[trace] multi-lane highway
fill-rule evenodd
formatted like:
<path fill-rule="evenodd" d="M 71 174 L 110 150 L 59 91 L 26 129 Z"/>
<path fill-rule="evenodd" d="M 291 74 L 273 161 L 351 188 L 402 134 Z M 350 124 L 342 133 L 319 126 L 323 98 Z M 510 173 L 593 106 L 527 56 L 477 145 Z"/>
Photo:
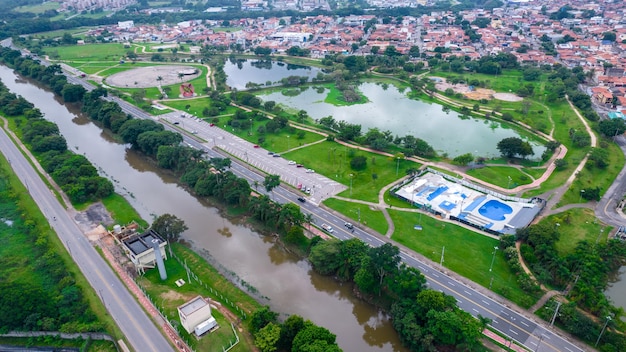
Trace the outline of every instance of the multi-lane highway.
<path fill-rule="evenodd" d="M 31 196 L 42 211 L 80 269 L 105 305 L 108 311 L 124 334 L 135 351 L 157 351 L 170 352 L 174 350 L 160 332 L 109 266 L 102 258 L 84 235 L 65 208 L 61 205 L 51 190 L 47 187 L 33 167 L 8 137 L 4 130 L 0 129 L 0 149 L 10 163 L 14 171 L 28 190 Z"/>
<path fill-rule="evenodd" d="M 533 351 L 547 352 L 556 351 L 585 351 L 584 347 L 579 347 L 566 337 L 560 335 L 545 323 L 533 318 L 531 314 L 511 309 L 512 304 L 501 299 L 494 299 L 489 291 L 475 284 L 466 284 L 447 274 L 443 268 L 427 260 L 422 259 L 406 250 L 401 250 L 401 258 L 404 263 L 418 269 L 426 276 L 429 287 L 453 296 L 457 299 L 460 307 L 475 316 L 479 314 L 492 320 L 491 326 L 518 343 Z M 192 128 L 197 134 L 186 133 L 183 140 L 192 147 L 207 151 L 209 157 L 226 157 L 212 148 L 216 146 L 225 147 L 217 138 L 217 134 L 228 137 L 232 150 L 238 151 L 236 157 L 253 164 L 253 159 L 261 156 L 251 154 L 250 144 L 225 131 L 208 133 L 209 123 L 196 121 Z M 318 206 L 313 201 L 301 204 L 303 212 L 313 214 L 314 224 L 328 223 L 335 228 L 334 236 L 343 240 L 356 237 L 373 246 L 379 246 L 392 240 L 370 233 L 358 228 L 353 232 L 344 228 L 344 221 L 341 217 Z M 263 182 L 264 176 L 252 167 L 243 165 L 234 160 L 231 170 L 240 177 L 246 178 L 250 183 Z M 138 118 L 154 119 L 154 117 L 116 97 L 110 97 L 106 99 L 116 101 L 124 111 Z M 273 190 L 273 199 L 282 203 L 296 201 L 297 195 L 289 188 L 281 187 Z M 76 84 L 80 84 L 89 90 L 94 89 L 90 84 L 76 77 L 68 76 L 68 82 Z M 166 124 L 166 129 L 175 130 L 171 124 Z M 195 126 L 196 122 L 203 125 Z M 218 127 L 209 127 L 216 130 Z M 191 127 L 185 129 L 192 131 Z"/>

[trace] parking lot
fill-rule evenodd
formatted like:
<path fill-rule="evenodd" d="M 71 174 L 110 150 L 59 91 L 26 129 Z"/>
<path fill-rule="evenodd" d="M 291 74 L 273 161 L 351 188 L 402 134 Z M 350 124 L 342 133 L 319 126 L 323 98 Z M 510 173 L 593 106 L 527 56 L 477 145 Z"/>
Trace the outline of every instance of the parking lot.
<path fill-rule="evenodd" d="M 202 144 L 209 148 L 220 148 L 229 154 L 266 173 L 280 176 L 281 181 L 298 189 L 304 189 L 303 195 L 311 202 L 318 204 L 327 198 L 344 191 L 347 187 L 319 174 L 303 165 L 299 165 L 297 160 L 288 160 L 279 155 L 270 152 L 226 131 L 224 125 L 220 128 L 186 113 L 174 112 L 159 116 L 180 129 L 193 134 L 206 141 Z M 305 191 L 310 188 L 310 193 Z"/>

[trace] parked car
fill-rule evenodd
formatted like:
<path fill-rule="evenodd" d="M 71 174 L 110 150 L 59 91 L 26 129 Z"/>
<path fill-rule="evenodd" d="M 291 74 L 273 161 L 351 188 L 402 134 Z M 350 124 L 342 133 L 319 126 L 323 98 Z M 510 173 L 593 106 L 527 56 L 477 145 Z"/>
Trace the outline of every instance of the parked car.
<path fill-rule="evenodd" d="M 268 151 L 268 155 L 273 155 L 274 153 L 270 151 Z"/>
<path fill-rule="evenodd" d="M 199 133 L 197 132 L 199 131 L 194 130 L 190 133 L 195 134 Z"/>
<path fill-rule="evenodd" d="M 281 157 L 281 155 L 279 154 L 273 154 L 272 156 L 276 158 L 279 157 Z"/>
<path fill-rule="evenodd" d="M 310 194 L 311 192 L 311 188 L 309 187 L 307 187 L 305 191 L 305 193 Z"/>
<path fill-rule="evenodd" d="M 304 166 L 301 164 L 297 164 L 296 166 L 297 168 L 301 168 Z"/>
<path fill-rule="evenodd" d="M 260 146 L 258 145 L 254 145 L 253 148 L 260 148 Z"/>
<path fill-rule="evenodd" d="M 312 169 L 307 169 L 306 172 L 309 173 L 313 173 L 316 172 Z"/>
<path fill-rule="evenodd" d="M 297 163 L 294 161 L 290 161 L 289 160 L 288 165 L 294 165 Z"/>
<path fill-rule="evenodd" d="M 176 125 L 179 125 L 181 123 L 177 121 L 173 123 Z"/>
<path fill-rule="evenodd" d="M 302 197 L 299 197 L 296 199 L 302 203 L 305 203 L 306 201 L 306 199 Z"/>
<path fill-rule="evenodd" d="M 214 123 L 210 123 L 210 127 L 214 127 L 216 125 Z"/>

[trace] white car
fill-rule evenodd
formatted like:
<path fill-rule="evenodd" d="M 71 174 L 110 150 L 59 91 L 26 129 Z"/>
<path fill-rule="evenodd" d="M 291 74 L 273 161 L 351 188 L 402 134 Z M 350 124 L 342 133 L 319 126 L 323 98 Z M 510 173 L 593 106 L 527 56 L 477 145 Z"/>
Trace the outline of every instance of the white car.
<path fill-rule="evenodd" d="M 306 172 L 309 173 L 313 173 L 316 172 L 312 169 L 307 169 Z"/>
<path fill-rule="evenodd" d="M 294 165 L 297 163 L 294 161 L 290 161 L 289 160 L 288 165 Z"/>

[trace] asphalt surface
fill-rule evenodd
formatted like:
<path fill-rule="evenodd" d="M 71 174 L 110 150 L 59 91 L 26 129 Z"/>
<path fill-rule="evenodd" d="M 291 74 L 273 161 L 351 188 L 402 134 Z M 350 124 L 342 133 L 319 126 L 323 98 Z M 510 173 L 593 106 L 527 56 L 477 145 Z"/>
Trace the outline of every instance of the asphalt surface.
<path fill-rule="evenodd" d="M 510 339 L 531 350 L 539 352 L 566 351 L 572 352 L 585 350 L 570 341 L 544 322 L 537 320 L 529 313 L 516 311 L 511 308 L 512 304 L 503 300 L 497 301 L 488 290 L 478 285 L 465 284 L 446 272 L 445 268 L 426 260 L 420 259 L 407 251 L 401 250 L 401 258 L 404 263 L 420 270 L 425 276 L 429 287 L 453 296 L 457 299 L 460 308 L 475 316 L 481 315 L 492 320 L 491 326 Z M 217 133 L 205 135 L 207 128 L 211 128 L 208 123 L 195 121 L 201 124 L 190 129 L 185 125 L 187 131 L 197 131 L 197 134 L 184 134 L 184 140 L 189 146 L 207 151 L 207 157 L 230 157 L 211 149 L 218 145 L 222 147 L 227 145 L 220 142 L 219 135 L 232 142 L 232 146 L 239 144 L 244 152 L 243 157 L 237 155 L 241 160 L 254 159 L 258 154 L 251 155 L 250 144 L 225 131 L 212 127 Z M 324 222 L 334 227 L 334 236 L 342 240 L 357 237 L 372 246 L 379 246 L 387 242 L 396 244 L 384 237 L 369 233 L 359 228 L 349 232 L 344 226 L 344 219 L 335 214 L 317 206 L 316 202 L 299 203 L 304 213 L 312 213 L 313 223 L 319 227 Z M 253 185 L 255 181 L 262 184 L 264 177 L 251 167 L 242 165 L 235 158 L 230 169 L 237 175 L 246 179 Z M 280 203 L 297 202 L 298 195 L 286 188 L 282 186 L 273 190 L 272 198 Z M 121 106 L 123 111 L 133 115 L 137 118 L 154 119 L 156 118 L 116 97 L 108 97 L 107 100 L 116 101 Z M 81 79 L 68 75 L 68 82 L 81 85 L 90 90 L 95 88 Z M 176 125 L 165 124 L 166 129 L 180 131 Z M 263 153 L 262 148 L 257 148 L 259 153 Z M 263 193 L 262 186 L 258 190 Z"/>
<path fill-rule="evenodd" d="M 73 220 L 68 212 L 59 202 L 52 191 L 48 188 L 34 168 L 19 151 L 7 135 L 4 130 L 0 129 L 0 149 L 10 163 L 14 171 L 28 190 L 31 196 L 44 214 L 85 277 L 100 297 L 112 317 L 125 335 L 130 345 L 137 351 L 159 351 L 168 352 L 174 350 L 139 305 L 134 298 L 108 265 L 101 257 Z"/>

